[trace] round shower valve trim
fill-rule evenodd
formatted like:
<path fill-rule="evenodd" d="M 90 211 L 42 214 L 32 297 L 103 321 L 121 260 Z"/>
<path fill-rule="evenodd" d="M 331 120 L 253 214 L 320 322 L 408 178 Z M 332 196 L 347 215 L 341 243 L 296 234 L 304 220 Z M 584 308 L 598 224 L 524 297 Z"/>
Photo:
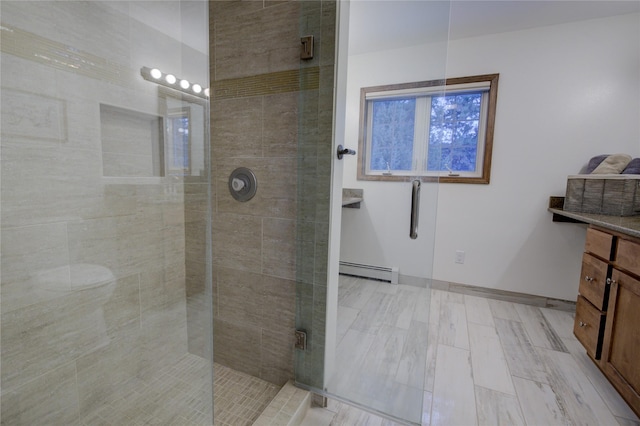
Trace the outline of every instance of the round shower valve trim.
<path fill-rule="evenodd" d="M 228 184 L 229 192 L 237 201 L 244 202 L 248 201 L 255 196 L 257 189 L 257 182 L 255 174 L 250 169 L 243 167 L 238 167 L 229 176 Z"/>

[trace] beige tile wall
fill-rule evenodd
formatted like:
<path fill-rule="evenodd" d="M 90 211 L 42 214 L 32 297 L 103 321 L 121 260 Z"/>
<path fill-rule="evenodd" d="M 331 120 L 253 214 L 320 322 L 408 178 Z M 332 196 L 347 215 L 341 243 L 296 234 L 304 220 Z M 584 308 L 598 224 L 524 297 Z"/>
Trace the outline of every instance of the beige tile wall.
<path fill-rule="evenodd" d="M 120 132 L 148 138 L 150 129 L 137 128 L 141 121 L 126 121 L 127 111 L 137 111 L 150 117 L 163 114 L 157 86 L 143 80 L 138 70 L 155 58 L 169 65 L 174 57 L 179 65 L 186 52 L 176 40 L 153 44 L 148 36 L 158 32 L 99 2 L 2 2 L 1 83 L 2 87 L 1 230 L 0 344 L 2 424 L 79 424 L 86 415 L 140 387 L 188 352 L 186 276 L 193 285 L 188 296 L 205 293 L 205 243 L 192 244 L 192 235 L 207 235 L 194 212 L 207 211 L 207 180 L 184 186 L 182 178 L 154 177 L 128 180 L 116 169 L 104 174 L 101 105 L 111 105 L 124 112 L 125 116 L 111 115 L 107 136 L 111 151 L 122 152 Z M 210 317 L 189 318 L 191 326 L 210 329 Z M 127 153 L 139 156 L 149 165 L 150 146 Z M 207 347 L 207 336 L 201 333 L 200 346 Z"/>
<path fill-rule="evenodd" d="M 326 247 L 328 224 L 332 129 L 335 1 L 217 1 L 210 2 L 211 119 L 213 179 L 216 195 L 214 200 L 212 224 L 215 314 L 214 321 L 214 355 L 216 362 L 281 385 L 294 376 L 294 331 L 296 326 L 310 331 L 310 348 L 298 365 L 309 371 L 309 384 L 317 384 L 310 377 L 321 373 L 324 335 L 324 287 L 326 283 Z M 249 167 L 256 175 L 258 182 L 256 197 L 241 204 L 232 198 L 227 188 L 229 175 L 236 167 Z M 315 57 L 308 61 L 300 61 L 300 36 L 315 35 Z M 296 294 L 299 298 L 300 315 L 296 321 Z"/>

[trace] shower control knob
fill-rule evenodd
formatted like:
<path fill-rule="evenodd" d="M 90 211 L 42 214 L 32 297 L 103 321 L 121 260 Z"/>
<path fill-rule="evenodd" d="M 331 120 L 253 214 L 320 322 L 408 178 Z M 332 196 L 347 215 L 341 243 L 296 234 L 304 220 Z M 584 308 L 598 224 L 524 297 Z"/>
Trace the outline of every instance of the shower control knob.
<path fill-rule="evenodd" d="M 229 192 L 234 199 L 241 202 L 247 202 L 255 196 L 257 189 L 257 180 L 255 174 L 250 169 L 243 167 L 238 167 L 229 175 L 228 184 Z"/>
<path fill-rule="evenodd" d="M 246 185 L 246 183 L 241 179 L 237 178 L 233 178 L 232 181 L 232 187 L 234 191 L 241 191 Z"/>

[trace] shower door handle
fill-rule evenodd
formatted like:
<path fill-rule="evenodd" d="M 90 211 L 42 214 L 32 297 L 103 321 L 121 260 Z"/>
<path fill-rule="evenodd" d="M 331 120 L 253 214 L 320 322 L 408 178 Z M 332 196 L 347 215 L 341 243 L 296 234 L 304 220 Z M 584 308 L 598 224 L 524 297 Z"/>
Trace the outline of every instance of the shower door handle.
<path fill-rule="evenodd" d="M 343 146 L 342 145 L 338 145 L 337 152 L 337 157 L 338 159 L 342 159 L 344 155 L 355 155 L 356 153 L 356 151 L 351 149 L 343 148 Z"/>
<path fill-rule="evenodd" d="M 421 184 L 420 180 L 413 180 L 411 203 L 410 233 L 410 239 L 417 239 L 418 235 L 417 233 L 418 225 L 419 214 L 420 194 L 420 190 Z"/>

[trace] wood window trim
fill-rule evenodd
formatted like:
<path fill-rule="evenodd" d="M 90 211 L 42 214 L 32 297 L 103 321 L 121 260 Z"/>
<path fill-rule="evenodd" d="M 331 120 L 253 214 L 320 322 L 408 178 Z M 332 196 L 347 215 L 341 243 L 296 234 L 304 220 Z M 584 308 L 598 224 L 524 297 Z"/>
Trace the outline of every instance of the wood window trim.
<path fill-rule="evenodd" d="M 475 184 L 489 184 L 490 180 L 497 98 L 499 73 L 481 75 L 397 84 L 361 88 L 359 131 L 357 165 L 357 179 L 371 181 L 391 181 L 406 182 L 418 179 L 424 182 L 458 183 Z M 419 176 L 395 175 L 387 176 L 366 174 L 366 148 L 365 144 L 366 134 L 366 93 L 375 92 L 443 86 L 467 84 L 477 82 L 489 82 L 487 123 L 485 135 L 483 158 L 483 167 L 481 176 L 474 177 L 454 176 Z"/>

